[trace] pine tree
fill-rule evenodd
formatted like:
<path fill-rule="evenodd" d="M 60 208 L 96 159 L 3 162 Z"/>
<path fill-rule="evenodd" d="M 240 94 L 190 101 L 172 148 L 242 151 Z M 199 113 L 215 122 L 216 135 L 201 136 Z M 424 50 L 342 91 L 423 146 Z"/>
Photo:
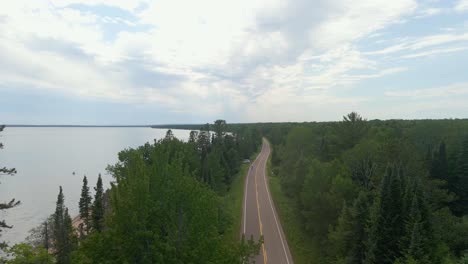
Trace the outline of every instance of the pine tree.
<path fill-rule="evenodd" d="M 65 234 L 66 239 L 65 240 L 64 246 L 64 250 L 66 253 L 68 258 L 66 263 L 70 263 L 70 258 L 71 254 L 74 249 L 76 241 L 76 238 L 73 230 L 72 221 L 68 211 L 68 208 L 65 207 L 64 216 L 63 215 L 64 223 L 64 227 L 63 227 Z"/>
<path fill-rule="evenodd" d="M 7 210 L 19 205 L 21 201 L 15 201 L 17 200 L 13 199 L 6 203 L 0 203 L 0 211 Z M 0 176 L 3 175 L 12 175 L 16 174 L 16 169 L 12 168 L 0 167 Z M 8 228 L 12 228 L 12 226 L 7 224 L 4 220 L 0 220 L 0 237 L 2 229 Z M 5 242 L 0 241 L 0 249 L 3 249 L 7 246 Z M 3 125 L 1 126 L 0 127 L 0 133 L 6 127 Z M 0 149 L 4 148 L 3 147 L 2 143 L 0 143 Z"/>
<path fill-rule="evenodd" d="M 431 160 L 430 165 L 430 174 L 431 178 L 446 181 L 448 180 L 448 163 L 445 144 L 446 143 L 442 142 L 439 145 L 439 149 L 432 154 L 430 160 Z"/>
<path fill-rule="evenodd" d="M 216 120 L 214 123 L 214 130 L 215 134 L 214 137 L 215 141 L 213 143 L 221 144 L 223 140 L 225 134 L 226 126 L 226 121 L 224 120 Z"/>
<path fill-rule="evenodd" d="M 54 218 L 54 227 L 53 231 L 54 235 L 54 248 L 57 261 L 57 264 L 66 264 L 70 263 L 70 256 L 73 249 L 74 234 L 73 233 L 72 222 L 70 217 L 68 213 L 68 208 L 65 207 L 64 202 L 64 197 L 61 185 L 57 199 L 55 212 L 53 216 Z"/>
<path fill-rule="evenodd" d="M 198 131 L 191 131 L 190 133 L 188 142 L 191 143 L 196 143 L 197 141 L 198 135 Z"/>
<path fill-rule="evenodd" d="M 402 183 L 400 175 L 400 170 L 395 166 L 388 168 L 382 180 L 380 191 L 371 211 L 371 215 L 367 248 L 365 263 L 370 264 L 376 263 L 391 264 L 397 259 L 402 256 L 399 243 L 404 234 L 403 201 Z"/>
<path fill-rule="evenodd" d="M 49 249 L 50 240 L 49 235 L 49 222 L 50 221 L 46 220 L 43 225 L 44 225 L 43 235 L 44 239 L 43 240 L 43 244 L 44 248 L 48 251 Z"/>
<path fill-rule="evenodd" d="M 461 216 L 468 213 L 468 136 L 462 143 L 461 149 L 457 158 L 454 177 L 450 183 L 449 181 L 449 186 L 451 186 L 451 190 L 457 195 L 458 200 L 454 201 L 451 207 L 453 211 L 457 216 Z"/>
<path fill-rule="evenodd" d="M 167 129 L 166 135 L 164 139 L 165 140 L 172 140 L 174 139 L 174 135 L 171 129 L 169 129 L 168 131 Z"/>
<path fill-rule="evenodd" d="M 439 150 L 438 157 L 439 159 L 440 179 L 447 181 L 448 181 L 449 169 L 447 155 L 445 142 L 442 141 L 439 146 Z"/>
<path fill-rule="evenodd" d="M 347 149 L 352 147 L 357 144 L 367 131 L 368 127 L 367 126 L 366 120 L 362 118 L 357 112 L 352 112 L 347 115 L 343 116 L 343 120 L 341 124 L 339 132 L 343 141 L 341 143 L 343 148 Z"/>
<path fill-rule="evenodd" d="M 336 263 L 358 264 L 363 263 L 365 258 L 367 237 L 366 225 L 369 215 L 369 193 L 362 191 L 355 200 L 351 208 L 344 206 L 340 218 L 339 217 L 337 228 L 330 235 L 330 240 L 334 246 L 333 253 L 337 258 Z"/>
<path fill-rule="evenodd" d="M 83 184 L 82 188 L 81 195 L 79 202 L 79 209 L 80 217 L 83 221 L 86 234 L 89 233 L 91 227 L 90 220 L 90 215 L 91 203 L 92 199 L 89 191 L 88 182 L 86 176 L 84 176 L 83 180 Z"/>
<path fill-rule="evenodd" d="M 102 231 L 103 225 L 104 212 L 103 201 L 103 187 L 101 175 L 99 173 L 99 175 L 96 186 L 94 189 L 95 191 L 95 195 L 93 204 L 92 209 L 92 220 L 93 224 L 92 225 L 93 229 L 99 232 Z"/>

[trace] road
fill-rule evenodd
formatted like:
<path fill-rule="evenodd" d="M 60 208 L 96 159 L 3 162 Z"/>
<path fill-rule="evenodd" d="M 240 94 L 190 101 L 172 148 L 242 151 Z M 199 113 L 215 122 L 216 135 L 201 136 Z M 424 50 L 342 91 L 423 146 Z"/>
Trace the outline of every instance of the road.
<path fill-rule="evenodd" d="M 293 262 L 283 230 L 270 194 L 266 174 L 266 165 L 270 152 L 270 147 L 267 141 L 263 140 L 262 150 L 253 163 L 252 163 L 245 181 L 244 201 L 243 210 L 242 228 L 241 232 L 249 239 L 252 235 L 257 241 L 263 234 L 264 242 L 260 250 L 260 255 L 255 257 L 255 263 L 286 264 L 292 264 Z"/>

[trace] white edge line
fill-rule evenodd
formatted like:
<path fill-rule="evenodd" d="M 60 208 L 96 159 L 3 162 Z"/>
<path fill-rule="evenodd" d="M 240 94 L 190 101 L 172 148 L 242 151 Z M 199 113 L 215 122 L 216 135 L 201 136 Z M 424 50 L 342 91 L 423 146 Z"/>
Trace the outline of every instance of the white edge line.
<path fill-rule="evenodd" d="M 245 192 L 244 197 L 244 211 L 243 232 L 244 236 L 246 232 L 246 215 L 247 201 L 248 187 L 249 177 L 251 169 L 251 168 L 250 164 L 249 167 L 246 180 L 244 192 Z"/>
<path fill-rule="evenodd" d="M 289 264 L 289 258 L 287 253 L 286 250 L 283 237 L 280 230 L 276 215 L 276 213 L 273 207 L 270 193 L 269 192 L 268 183 L 266 179 L 266 161 L 265 164 L 264 177 L 265 185 L 268 195 L 270 204 L 273 214 L 276 225 L 280 238 L 285 255 L 288 264 Z"/>

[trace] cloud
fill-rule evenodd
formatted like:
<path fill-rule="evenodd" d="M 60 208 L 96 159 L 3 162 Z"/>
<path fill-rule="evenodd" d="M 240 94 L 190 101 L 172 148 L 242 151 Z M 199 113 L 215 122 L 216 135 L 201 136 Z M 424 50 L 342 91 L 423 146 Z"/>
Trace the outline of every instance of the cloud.
<path fill-rule="evenodd" d="M 363 52 L 365 55 L 376 56 L 388 55 L 396 53 L 401 53 L 405 52 L 408 53 L 399 56 L 406 59 L 421 57 L 438 54 L 457 52 L 466 50 L 465 46 L 446 46 L 449 45 L 461 43 L 466 43 L 468 46 L 468 33 L 448 33 L 444 34 L 437 34 L 416 38 L 400 40 L 400 43 L 377 50 Z M 421 52 L 414 53 L 419 50 Z"/>
<path fill-rule="evenodd" d="M 456 11 L 461 12 L 468 11 L 468 0 L 459 0 L 457 4 L 455 5 L 455 9 Z"/>
<path fill-rule="evenodd" d="M 467 47 L 452 47 L 439 49 L 435 49 L 423 52 L 415 53 L 402 56 L 400 57 L 402 58 L 409 59 L 413 58 L 424 57 L 439 54 L 451 53 L 456 52 L 464 51 L 468 49 L 468 45 Z"/>
<path fill-rule="evenodd" d="M 433 88 L 422 89 L 408 90 L 400 90 L 388 91 L 384 94 L 389 97 L 406 97 L 418 99 L 427 98 L 454 97 L 452 96 L 468 95 L 468 83 L 456 83 L 451 85 Z"/>
<path fill-rule="evenodd" d="M 451 10 L 447 10 L 442 8 L 428 7 L 429 8 L 422 9 L 419 11 L 418 11 L 416 16 L 414 17 L 417 18 L 426 18 L 434 16 L 444 14 L 442 13 L 447 13 Z"/>
<path fill-rule="evenodd" d="M 88 99 L 95 98 L 112 101 L 140 104 L 158 104 L 168 112 L 187 113 L 197 111 L 209 117 L 222 113 L 235 113 L 239 119 L 257 117 L 267 120 L 267 114 L 286 120 L 295 109 L 317 110 L 309 105 L 346 104 L 353 106 L 371 100 L 366 95 L 343 99 L 339 92 L 363 81 L 398 74 L 409 69 L 407 65 L 395 65 L 387 62 L 383 57 L 397 53 L 405 59 L 430 55 L 461 51 L 463 46 L 447 47 L 446 44 L 458 44 L 468 40 L 467 33 L 431 34 L 424 37 L 410 37 L 378 50 L 364 51 L 362 43 L 371 38 L 375 41 L 390 41 L 383 31 L 418 15 L 431 16 L 444 13 L 439 8 L 420 7 L 415 0 L 316 0 L 257 0 L 222 1 L 212 0 L 189 1 L 175 0 L 143 1 L 66 0 L 54 2 L 16 0 L 3 5 L 0 11 L 0 65 L 4 70 L 0 72 L 0 78 L 11 87 L 26 87 Z M 263 113 L 258 115 L 252 113 L 257 106 Z"/>

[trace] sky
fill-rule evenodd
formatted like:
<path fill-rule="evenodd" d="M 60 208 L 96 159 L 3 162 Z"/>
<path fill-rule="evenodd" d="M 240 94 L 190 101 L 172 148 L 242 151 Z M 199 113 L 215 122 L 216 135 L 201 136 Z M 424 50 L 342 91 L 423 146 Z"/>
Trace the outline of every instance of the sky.
<path fill-rule="evenodd" d="M 62 0 L 58 1 L 32 0 L 17 0 L 0 2 L 0 124 L 87 124 L 91 125 L 193 123 L 204 123 L 223 118 L 229 123 L 245 122 L 315 121 L 340 120 L 347 112 L 356 111 L 368 119 L 468 118 L 468 0 L 240 0 L 232 1 L 210 0 L 185 1 L 175 0 L 141 1 L 115 0 Z"/>

